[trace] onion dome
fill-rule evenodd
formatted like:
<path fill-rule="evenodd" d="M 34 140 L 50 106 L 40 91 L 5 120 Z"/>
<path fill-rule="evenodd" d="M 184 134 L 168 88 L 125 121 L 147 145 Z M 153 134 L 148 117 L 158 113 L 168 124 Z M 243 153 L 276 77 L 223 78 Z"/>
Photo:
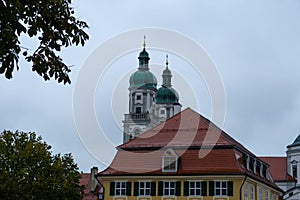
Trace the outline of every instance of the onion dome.
<path fill-rule="evenodd" d="M 157 80 L 155 76 L 149 71 L 149 62 L 150 58 L 148 53 L 145 48 L 146 44 L 145 43 L 145 36 L 144 39 L 144 45 L 143 43 L 144 48 L 143 49 L 140 53 L 138 58 L 139 60 L 139 64 L 138 71 L 134 72 L 130 77 L 129 82 L 130 82 L 130 86 L 129 89 L 133 89 L 144 88 L 149 89 L 156 90 L 157 84 Z"/>
<path fill-rule="evenodd" d="M 163 85 L 157 90 L 156 95 L 156 103 L 159 104 L 169 104 L 178 103 L 179 99 L 179 95 L 178 94 L 173 88 L 169 88 Z"/>
<path fill-rule="evenodd" d="M 168 68 L 168 55 L 166 55 L 166 67 L 163 72 L 162 76 L 163 80 L 162 86 L 157 90 L 156 95 L 156 102 L 157 104 L 174 103 L 178 103 L 179 99 L 179 96 L 175 89 L 172 88 L 171 81 L 172 76 L 171 72 Z"/>

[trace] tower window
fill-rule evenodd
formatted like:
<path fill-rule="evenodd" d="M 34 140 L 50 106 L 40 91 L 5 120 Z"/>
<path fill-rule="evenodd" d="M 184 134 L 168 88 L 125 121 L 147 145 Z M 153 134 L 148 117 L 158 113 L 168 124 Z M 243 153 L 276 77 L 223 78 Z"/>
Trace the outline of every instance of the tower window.
<path fill-rule="evenodd" d="M 141 113 L 141 107 L 136 107 L 136 113 L 139 114 Z"/>
<path fill-rule="evenodd" d="M 141 95 L 137 95 L 136 98 L 136 100 L 141 100 Z"/>
<path fill-rule="evenodd" d="M 297 178 L 297 165 L 293 164 L 295 165 L 292 165 L 292 174 L 294 178 Z"/>

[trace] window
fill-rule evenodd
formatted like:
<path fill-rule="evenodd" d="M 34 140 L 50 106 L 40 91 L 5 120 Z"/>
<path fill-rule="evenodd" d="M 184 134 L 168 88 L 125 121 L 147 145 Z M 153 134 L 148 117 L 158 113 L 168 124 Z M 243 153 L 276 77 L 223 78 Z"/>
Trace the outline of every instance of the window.
<path fill-rule="evenodd" d="M 226 196 L 227 194 L 227 181 L 216 181 L 215 184 L 215 195 L 218 196 Z"/>
<path fill-rule="evenodd" d="M 163 182 L 163 195 L 166 196 L 174 196 L 175 194 L 176 186 L 176 182 L 174 181 L 165 181 L 167 182 Z"/>
<path fill-rule="evenodd" d="M 141 113 L 141 107 L 136 107 L 136 113 L 139 114 Z"/>
<path fill-rule="evenodd" d="M 245 183 L 244 188 L 244 196 L 245 198 L 243 199 L 248 200 L 248 195 L 249 197 L 248 190 L 248 183 Z"/>
<path fill-rule="evenodd" d="M 250 158 L 247 154 L 246 156 L 246 166 L 247 170 L 250 170 Z"/>
<path fill-rule="evenodd" d="M 259 188 L 259 200 L 262 200 L 262 188 Z"/>
<path fill-rule="evenodd" d="M 163 155 L 162 167 L 162 171 L 165 172 L 176 172 L 177 170 L 177 161 L 178 157 L 176 153 L 171 149 L 169 149 L 165 151 Z"/>
<path fill-rule="evenodd" d="M 126 182 L 115 182 L 115 195 L 118 196 L 125 196 L 126 194 Z"/>
<path fill-rule="evenodd" d="M 142 196 L 148 196 L 150 195 L 151 183 L 152 182 L 139 182 L 139 195 Z"/>
<path fill-rule="evenodd" d="M 265 191 L 265 200 L 269 200 L 269 192 L 267 191 Z"/>
<path fill-rule="evenodd" d="M 181 182 L 179 181 L 159 181 L 158 184 L 158 196 L 179 196 L 181 195 L 180 190 L 181 192 Z"/>
<path fill-rule="evenodd" d="M 156 182 L 145 181 L 142 181 L 138 182 L 134 182 L 134 196 L 156 196 Z"/>
<path fill-rule="evenodd" d="M 277 195 L 275 193 L 273 196 L 273 200 L 277 200 Z"/>
<path fill-rule="evenodd" d="M 233 196 L 233 181 L 209 181 L 209 195 L 212 196 Z"/>
<path fill-rule="evenodd" d="M 257 172 L 257 161 L 255 159 L 253 165 L 253 170 L 256 175 Z"/>
<path fill-rule="evenodd" d="M 250 188 L 251 189 L 250 192 L 250 200 L 254 200 L 254 196 L 255 190 L 254 189 L 254 185 L 251 185 Z"/>
<path fill-rule="evenodd" d="M 185 181 L 184 184 L 184 196 L 206 196 L 207 194 L 207 182 L 205 181 Z"/>
<path fill-rule="evenodd" d="M 165 114 L 165 110 L 160 110 L 160 114 L 164 115 Z"/>
<path fill-rule="evenodd" d="M 292 166 L 292 174 L 294 178 L 297 178 L 297 166 L 298 165 L 294 164 Z"/>
<path fill-rule="evenodd" d="M 141 100 L 141 96 L 142 97 L 139 93 L 137 96 L 136 94 L 136 100 Z"/>
<path fill-rule="evenodd" d="M 192 196 L 200 196 L 201 194 L 201 182 L 199 181 L 192 181 L 194 182 L 189 182 L 189 195 Z"/>
<path fill-rule="evenodd" d="M 260 175 L 262 178 L 263 174 L 263 163 L 260 163 Z"/>
<path fill-rule="evenodd" d="M 131 182 L 121 181 L 117 181 L 115 182 L 110 182 L 110 196 L 130 196 L 131 194 Z"/>

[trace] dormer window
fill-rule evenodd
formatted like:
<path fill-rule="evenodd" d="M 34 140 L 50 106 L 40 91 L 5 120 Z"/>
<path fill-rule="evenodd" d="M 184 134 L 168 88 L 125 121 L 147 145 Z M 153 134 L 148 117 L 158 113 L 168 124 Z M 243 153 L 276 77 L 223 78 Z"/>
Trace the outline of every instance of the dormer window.
<path fill-rule="evenodd" d="M 263 177 L 263 163 L 261 161 L 260 166 L 260 176 Z"/>
<path fill-rule="evenodd" d="M 170 148 L 166 150 L 163 155 L 162 160 L 162 171 L 165 172 L 176 172 L 178 167 L 178 157 L 174 150 L 173 150 Z"/>
<path fill-rule="evenodd" d="M 254 158 L 253 165 L 253 171 L 256 175 L 257 171 L 257 162 Z"/>
<path fill-rule="evenodd" d="M 246 166 L 247 170 L 250 170 L 250 158 L 247 154 L 246 156 Z"/>

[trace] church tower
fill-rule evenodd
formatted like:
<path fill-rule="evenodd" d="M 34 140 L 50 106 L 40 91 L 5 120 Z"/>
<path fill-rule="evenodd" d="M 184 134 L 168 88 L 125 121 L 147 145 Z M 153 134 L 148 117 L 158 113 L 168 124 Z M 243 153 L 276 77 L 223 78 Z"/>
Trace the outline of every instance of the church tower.
<path fill-rule="evenodd" d="M 181 105 L 179 102 L 179 96 L 176 90 L 172 87 L 172 83 L 171 81 L 172 77 L 172 73 L 169 69 L 168 55 L 166 55 L 166 67 L 163 71 L 162 76 L 162 83 L 161 87 L 157 90 L 155 97 L 155 102 L 153 106 L 152 113 L 152 122 L 158 124 L 165 121 L 169 118 L 178 113 L 181 111 Z"/>
<path fill-rule="evenodd" d="M 173 89 L 171 80 L 172 74 L 170 70 L 169 71 L 168 55 L 166 57 L 166 66 L 162 74 L 162 83 L 161 87 L 157 91 L 157 80 L 155 76 L 150 72 L 149 65 L 150 56 L 146 50 L 145 36 L 144 39 L 143 50 L 140 53 L 138 58 L 139 64 L 137 71 L 133 73 L 130 77 L 129 82 L 129 113 L 125 114 L 123 122 L 123 143 L 124 143 L 138 136 L 149 129 L 165 121 L 169 118 L 181 111 L 181 105 L 179 102 L 179 96 L 175 89 Z"/>
<path fill-rule="evenodd" d="M 123 142 L 126 142 L 141 134 L 143 132 L 151 128 L 150 109 L 154 102 L 155 98 L 155 94 L 157 90 L 157 80 L 155 76 L 149 71 L 149 62 L 150 58 L 148 53 L 146 49 L 145 37 L 144 39 L 143 49 L 140 53 L 138 58 L 139 64 L 137 71 L 133 73 L 130 77 L 129 84 L 130 82 L 129 91 L 129 113 L 125 114 L 125 118 L 123 122 L 124 129 L 123 138 Z"/>

